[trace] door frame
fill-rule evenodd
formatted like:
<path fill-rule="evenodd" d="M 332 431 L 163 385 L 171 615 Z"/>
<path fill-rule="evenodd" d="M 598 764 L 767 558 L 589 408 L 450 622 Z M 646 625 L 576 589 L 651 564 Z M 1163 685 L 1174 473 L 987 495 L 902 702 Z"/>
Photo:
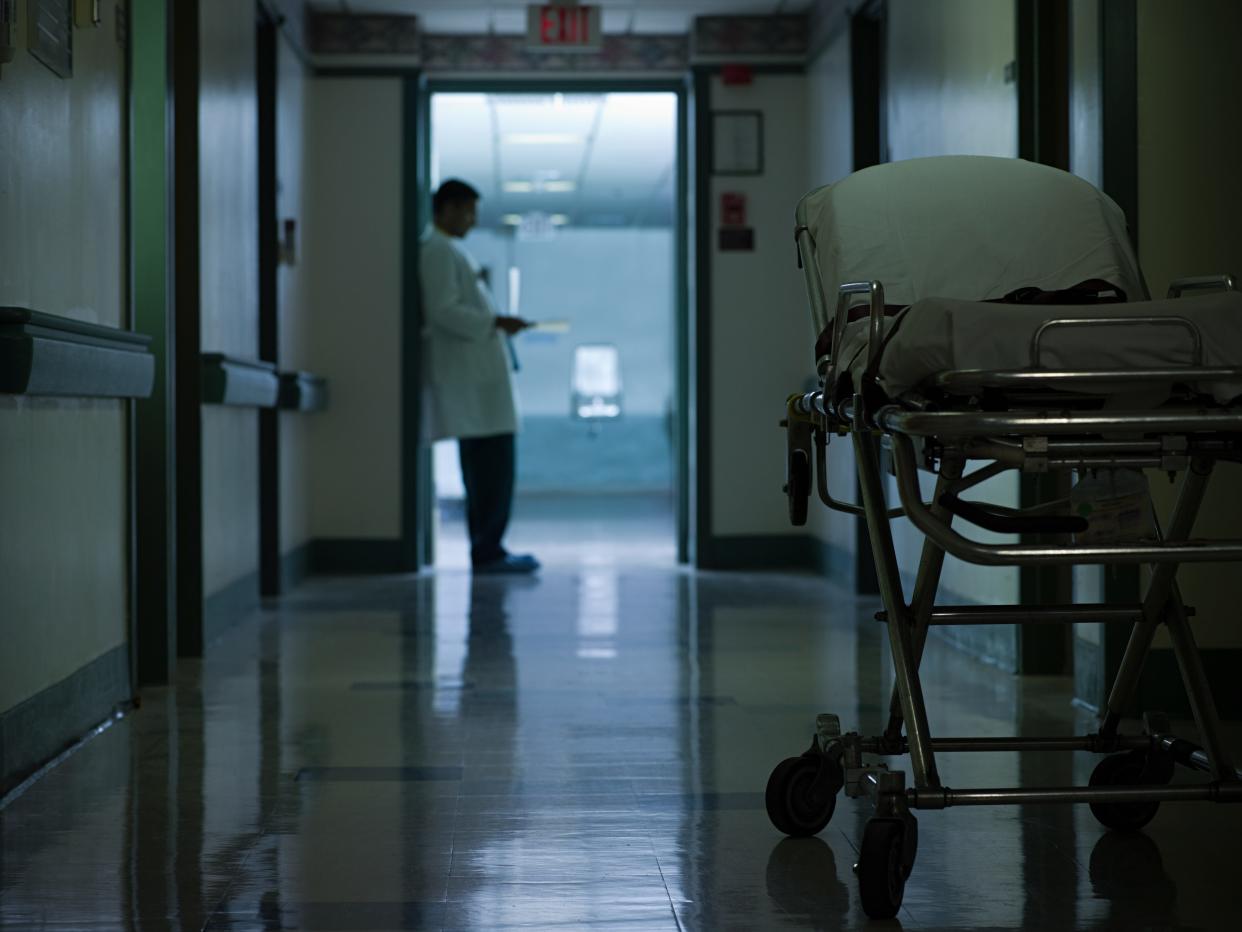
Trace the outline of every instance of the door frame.
<path fill-rule="evenodd" d="M 258 359 L 276 365 L 279 361 L 278 205 L 278 156 L 279 20 L 260 2 L 256 7 L 257 200 L 258 318 Z M 258 415 L 258 487 L 259 590 L 262 598 L 281 595 L 280 486 L 280 412 L 278 408 L 260 408 Z"/>
<path fill-rule="evenodd" d="M 677 95 L 674 261 L 674 403 L 673 473 L 678 561 L 685 564 L 693 552 L 696 511 L 690 458 L 698 440 L 699 422 L 694 416 L 695 374 L 705 349 L 694 340 L 691 306 L 689 264 L 690 260 L 692 164 L 688 156 L 691 92 L 683 78 L 611 78 L 535 77 L 518 79 L 438 77 L 410 74 L 403 79 L 403 171 L 402 430 L 401 501 L 403 569 L 414 572 L 434 562 L 434 511 L 431 449 L 422 440 L 422 367 L 420 331 L 421 303 L 418 279 L 419 237 L 430 216 L 431 97 L 438 93 L 503 93 L 507 95 L 644 92 Z"/>

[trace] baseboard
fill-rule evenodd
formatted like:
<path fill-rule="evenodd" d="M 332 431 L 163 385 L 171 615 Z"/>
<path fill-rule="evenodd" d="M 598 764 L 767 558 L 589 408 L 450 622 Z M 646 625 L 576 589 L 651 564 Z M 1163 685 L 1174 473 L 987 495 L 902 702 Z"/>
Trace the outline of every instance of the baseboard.
<path fill-rule="evenodd" d="M 111 649 L 60 682 L 47 688 L 0 715 L 0 797 L 43 765 L 67 749 L 107 718 L 117 706 L 132 699 L 129 646 L 124 644 Z"/>
<path fill-rule="evenodd" d="M 832 582 L 850 591 L 855 591 L 857 579 L 857 560 L 855 554 L 849 549 L 813 536 L 811 540 L 815 556 L 815 567 L 819 573 Z"/>
<path fill-rule="evenodd" d="M 260 606 L 260 586 L 259 575 L 257 570 L 229 584 L 204 598 L 203 609 L 203 644 L 209 643 L 235 625 L 251 616 Z"/>
<path fill-rule="evenodd" d="M 1105 682 L 1105 664 L 1103 658 L 1103 646 L 1075 636 L 1073 644 L 1073 666 L 1074 700 L 1078 705 L 1098 713 L 1104 705 L 1108 686 Z"/>
<path fill-rule="evenodd" d="M 1191 714 L 1180 671 L 1172 649 L 1164 648 L 1151 650 L 1144 663 L 1135 703 L 1129 713 L 1140 714 L 1144 711 L 1162 711 L 1175 718 L 1190 718 Z M 1220 717 L 1229 720 L 1242 720 L 1242 691 L 1237 686 L 1238 669 L 1242 669 L 1242 648 L 1236 647 L 1199 649 L 1202 662 Z"/>
<path fill-rule="evenodd" d="M 1015 624 L 994 625 L 931 626 L 932 635 L 979 661 L 996 667 L 1008 673 L 1019 673 L 1018 633 Z M 936 594 L 936 605 L 979 604 L 979 600 L 969 598 L 941 587 Z M 913 572 L 902 572 L 902 580 L 905 596 L 908 600 L 914 588 L 915 578 Z"/>
<path fill-rule="evenodd" d="M 327 539 L 320 538 L 308 542 L 308 570 L 311 575 L 393 574 L 405 572 L 405 557 L 402 540 L 396 539 L 367 539 L 361 538 Z"/>
<path fill-rule="evenodd" d="M 294 588 L 311 575 L 312 543 L 308 541 L 288 552 L 282 555 L 280 571 L 281 575 L 281 592 L 287 592 Z"/>
<path fill-rule="evenodd" d="M 1016 625 L 1010 624 L 995 625 L 936 626 L 932 628 L 936 636 L 969 656 L 1009 673 L 1020 673 Z M 947 594 L 937 600 L 946 604 L 970 604 Z"/>
<path fill-rule="evenodd" d="M 698 544 L 698 568 L 708 570 L 803 570 L 820 571 L 822 563 L 818 539 L 808 535 L 788 534 L 742 535 L 714 536 L 706 541 L 700 540 Z"/>

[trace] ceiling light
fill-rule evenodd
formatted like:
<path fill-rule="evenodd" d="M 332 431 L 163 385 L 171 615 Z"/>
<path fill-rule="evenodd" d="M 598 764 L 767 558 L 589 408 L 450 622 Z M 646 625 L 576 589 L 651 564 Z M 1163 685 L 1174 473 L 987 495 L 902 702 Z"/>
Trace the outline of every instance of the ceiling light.
<path fill-rule="evenodd" d="M 575 180 L 564 179 L 560 180 L 548 180 L 542 183 L 543 191 L 555 193 L 571 192 L 576 189 L 576 184 Z"/>
<path fill-rule="evenodd" d="M 520 226 L 522 223 L 522 215 L 518 214 L 506 214 L 501 217 L 502 224 L 510 226 Z"/>
<path fill-rule="evenodd" d="M 530 181 L 510 180 L 503 183 L 503 188 L 506 193 L 528 193 L 534 191 L 534 183 Z"/>
<path fill-rule="evenodd" d="M 552 214 L 549 218 L 549 223 L 555 226 L 562 226 L 570 223 L 570 217 L 565 214 Z"/>
<path fill-rule="evenodd" d="M 577 134 L 545 132 L 522 132 L 520 133 L 511 133 L 504 136 L 504 141 L 509 144 L 522 145 L 578 144 L 583 142 L 583 137 Z"/>

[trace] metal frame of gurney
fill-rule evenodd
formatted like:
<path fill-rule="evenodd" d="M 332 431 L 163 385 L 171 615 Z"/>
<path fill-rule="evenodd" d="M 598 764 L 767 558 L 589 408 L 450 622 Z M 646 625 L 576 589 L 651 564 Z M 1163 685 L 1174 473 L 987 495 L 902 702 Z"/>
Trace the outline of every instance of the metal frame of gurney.
<path fill-rule="evenodd" d="M 1160 802 L 1185 800 L 1242 801 L 1242 780 L 1222 742 L 1217 713 L 1174 574 L 1180 562 L 1242 561 L 1242 539 L 1207 541 L 1188 538 L 1214 466 L 1221 461 L 1242 462 L 1242 399 L 1225 406 L 1185 389 L 1154 409 L 1098 410 L 1099 388 L 1106 383 L 1188 385 L 1211 380 L 1242 380 L 1242 367 L 1204 366 L 1201 333 L 1187 318 L 1142 316 L 1099 318 L 1060 315 L 1054 306 L 1030 343 L 1030 368 L 1005 371 L 945 371 L 933 378 L 928 397 L 912 393 L 893 402 L 876 385 L 885 323 L 884 287 L 878 280 L 841 285 L 834 317 L 829 318 L 812 232 L 801 224 L 795 234 L 815 320 L 833 326 L 833 351 L 842 347 L 852 303 L 868 304 L 865 370 L 850 394 L 834 397 L 840 371 L 834 354 L 818 360 L 821 390 L 792 396 L 787 400 L 788 485 L 791 519 L 801 525 L 813 491 L 829 508 L 866 518 L 882 598 L 895 676 L 887 728 L 877 737 L 842 732 L 837 716 L 820 714 L 809 751 L 778 764 L 769 780 L 765 802 L 774 825 L 789 835 L 813 835 L 829 823 L 838 791 L 871 798 L 876 810 L 865 829 L 856 870 L 863 908 L 874 919 L 895 916 L 917 851 L 917 824 L 911 810 L 990 804 L 1088 803 L 1101 823 L 1116 830 L 1137 830 L 1153 817 Z M 1098 732 L 1081 736 L 932 738 L 919 676 L 919 662 L 931 625 L 1065 623 L 1131 624 L 1131 634 Z M 1063 500 L 1021 509 L 967 501 L 960 494 L 1005 471 L 1088 471 L 1123 467 L 1186 473 L 1168 524 L 1152 538 L 1107 544 L 1071 542 L 1084 525 Z M 939 606 L 935 599 L 945 553 L 982 565 L 1149 564 L 1152 568 L 1142 601 L 1131 605 Z M 1056 328 L 1168 327 L 1180 329 L 1193 345 L 1193 365 L 1134 370 L 1041 369 L 1041 345 Z M 953 789 L 942 785 L 936 767 L 937 752 L 1086 751 L 1106 754 L 1086 786 Z M 1168 631 L 1204 747 L 1171 735 L 1164 715 L 1146 712 L 1144 734 L 1122 734 L 1122 715 L 1134 698 L 1143 661 L 1161 624 Z M 852 439 L 862 500 L 860 506 L 834 499 L 827 486 L 826 446 L 832 434 Z M 905 597 L 889 521 L 904 514 L 925 537 L 910 600 Z M 998 533 L 1057 536 L 1057 543 L 983 543 L 957 532 L 954 517 Z M 1183 279 L 1170 288 L 1170 297 L 1210 289 L 1236 289 L 1233 277 Z M 890 509 L 884 498 L 881 448 L 888 444 L 902 507 Z M 865 760 L 863 755 L 910 756 L 914 786 L 907 786 L 905 774 Z M 1208 783 L 1170 786 L 1176 763 L 1211 775 Z M 938 475 L 932 502 L 923 502 L 918 477 L 920 467 Z M 1000 410 L 986 409 L 977 402 L 985 391 L 1005 397 Z"/>

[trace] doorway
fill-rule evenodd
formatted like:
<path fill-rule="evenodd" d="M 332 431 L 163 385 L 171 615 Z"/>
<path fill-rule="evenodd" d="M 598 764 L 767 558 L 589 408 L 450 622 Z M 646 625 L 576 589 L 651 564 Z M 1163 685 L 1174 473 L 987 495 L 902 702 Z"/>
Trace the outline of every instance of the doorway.
<path fill-rule="evenodd" d="M 498 311 L 538 322 L 537 327 L 509 340 L 521 425 L 517 440 L 517 490 L 507 547 L 535 553 L 547 566 L 592 560 L 668 564 L 684 558 L 685 519 L 684 459 L 688 445 L 686 354 L 684 96 L 677 87 L 636 89 L 598 87 L 507 89 L 432 86 L 426 91 L 426 179 L 429 192 L 449 177 L 463 179 L 480 191 L 477 224 L 462 244 L 481 265 Z M 426 507 L 436 566 L 469 566 L 461 480 L 455 440 L 434 445 Z"/>

